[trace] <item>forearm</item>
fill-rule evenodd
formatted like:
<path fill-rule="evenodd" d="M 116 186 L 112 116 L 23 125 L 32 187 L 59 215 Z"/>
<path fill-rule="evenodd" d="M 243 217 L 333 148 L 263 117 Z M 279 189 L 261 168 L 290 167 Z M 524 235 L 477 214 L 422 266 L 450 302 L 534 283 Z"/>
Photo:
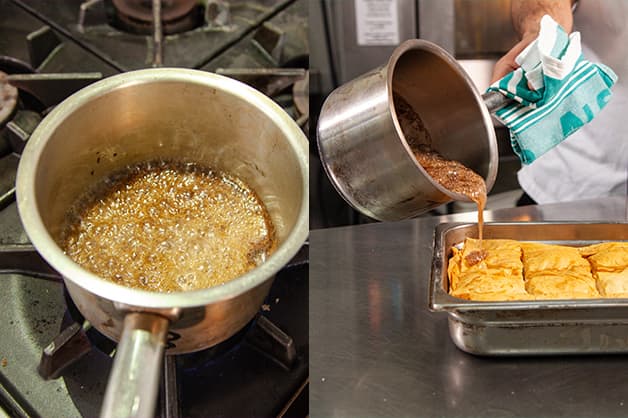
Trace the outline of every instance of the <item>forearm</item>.
<path fill-rule="evenodd" d="M 514 28 L 522 39 L 528 37 L 537 37 L 540 27 L 540 21 L 543 15 L 548 14 L 570 34 L 573 26 L 573 17 L 571 8 L 574 0 L 512 0 L 511 6 L 512 18 Z"/>

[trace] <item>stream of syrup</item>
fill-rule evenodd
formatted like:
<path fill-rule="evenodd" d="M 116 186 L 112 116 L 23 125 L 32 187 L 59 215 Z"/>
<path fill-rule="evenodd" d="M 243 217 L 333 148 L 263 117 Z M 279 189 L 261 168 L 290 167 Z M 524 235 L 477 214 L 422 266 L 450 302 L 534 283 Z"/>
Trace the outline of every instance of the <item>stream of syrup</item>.
<path fill-rule="evenodd" d="M 466 260 L 468 264 L 473 265 L 481 261 L 487 256 L 487 252 L 482 248 L 483 228 L 483 211 L 485 206 L 487 193 L 484 179 L 472 170 L 457 161 L 447 159 L 433 149 L 431 137 L 417 113 L 412 108 L 399 94 L 392 94 L 398 119 L 403 133 L 411 149 L 416 160 L 433 180 L 449 191 L 465 196 L 470 200 L 476 203 L 478 210 L 478 234 L 480 249 L 467 254 Z"/>

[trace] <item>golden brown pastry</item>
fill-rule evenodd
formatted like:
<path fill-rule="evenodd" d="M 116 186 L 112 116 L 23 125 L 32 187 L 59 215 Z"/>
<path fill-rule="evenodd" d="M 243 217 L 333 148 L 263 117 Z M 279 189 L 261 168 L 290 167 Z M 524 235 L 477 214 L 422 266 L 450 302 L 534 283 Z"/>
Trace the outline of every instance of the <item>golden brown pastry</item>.
<path fill-rule="evenodd" d="M 526 290 L 537 299 L 570 299 L 593 298 L 599 298 L 600 294 L 597 290 L 595 281 L 591 275 L 587 276 L 568 272 L 556 273 L 538 274 L 530 278 L 526 277 L 525 284 Z"/>
<path fill-rule="evenodd" d="M 487 251 L 487 256 L 477 264 L 469 263 L 467 257 L 471 253 L 480 249 L 478 240 L 467 238 L 462 250 L 453 249 L 454 254 L 449 263 L 448 272 L 450 279 L 450 294 L 464 299 L 483 301 L 521 300 L 530 299 L 530 295 L 526 294 L 522 273 L 521 250 L 518 242 L 511 240 L 484 240 L 481 248 Z"/>
<path fill-rule="evenodd" d="M 523 253 L 523 264 L 526 290 L 532 295 L 539 299 L 559 299 L 596 298 L 600 296 L 597 290 L 595 280 L 592 275 L 589 263 L 581 256 L 579 250 L 573 247 L 527 242 L 522 242 L 521 246 Z"/>
<path fill-rule="evenodd" d="M 495 301 L 593 298 L 606 297 L 628 297 L 628 242 L 608 242 L 580 248 L 510 240 L 484 240 L 481 249 L 478 240 L 467 238 L 462 249 L 453 248 L 453 255 L 449 261 L 448 272 L 450 283 L 449 293 L 454 296 L 477 301 Z M 486 249 L 486 257 L 477 263 L 469 255 Z"/>
<path fill-rule="evenodd" d="M 520 242 L 523 253 L 523 263 L 526 276 L 551 271 L 558 272 L 568 270 L 574 272 L 590 275 L 590 266 L 586 259 L 582 257 L 578 248 L 574 247 L 547 244 L 531 242 Z"/>
<path fill-rule="evenodd" d="M 597 282 L 597 287 L 601 295 L 607 297 L 623 298 L 628 297 L 628 242 L 612 242 L 610 243 L 602 243 L 580 248 L 579 250 L 583 257 L 586 257 L 591 266 L 593 274 Z"/>
<path fill-rule="evenodd" d="M 598 259 L 601 257 L 605 257 L 605 261 L 606 265 L 619 266 L 624 266 L 628 265 L 628 242 L 605 242 L 583 247 L 577 248 L 583 257 L 589 257 L 593 255 L 598 255 Z"/>

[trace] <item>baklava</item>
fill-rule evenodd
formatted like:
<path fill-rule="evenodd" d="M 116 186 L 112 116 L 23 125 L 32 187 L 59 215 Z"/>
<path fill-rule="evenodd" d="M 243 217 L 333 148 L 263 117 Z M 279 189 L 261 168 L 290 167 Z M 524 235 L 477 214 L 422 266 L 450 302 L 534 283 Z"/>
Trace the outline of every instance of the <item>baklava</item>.
<path fill-rule="evenodd" d="M 526 242 L 522 242 L 521 244 L 526 291 L 537 299 L 561 299 L 594 298 L 601 297 L 596 288 L 596 282 L 592 275 L 589 263 L 580 254 L 577 248 L 573 247 Z"/>
<path fill-rule="evenodd" d="M 478 239 L 467 238 L 461 251 L 454 247 L 454 254 L 449 263 L 448 270 L 450 281 L 450 294 L 459 298 L 482 301 L 517 300 L 524 300 L 532 298 L 526 292 L 523 277 L 523 265 L 521 259 L 521 249 L 519 243 L 513 240 L 483 240 L 482 249 L 486 251 L 486 257 L 476 263 L 469 263 L 469 256 L 480 249 Z"/>
<path fill-rule="evenodd" d="M 628 242 L 613 242 L 598 244 L 580 248 L 531 242 L 521 242 L 513 240 L 497 239 L 483 240 L 481 249 L 478 240 L 467 237 L 461 250 L 455 247 L 448 266 L 449 292 L 452 296 L 470 300 L 483 301 L 499 301 L 597 298 L 604 297 L 613 298 L 628 297 Z M 485 252 L 485 258 L 473 257 L 481 250 Z"/>
<path fill-rule="evenodd" d="M 582 256 L 586 257 L 591 266 L 593 275 L 596 280 L 598 289 L 600 294 L 605 297 L 618 298 L 624 298 L 628 297 L 628 242 L 608 242 L 585 247 L 579 249 Z"/>

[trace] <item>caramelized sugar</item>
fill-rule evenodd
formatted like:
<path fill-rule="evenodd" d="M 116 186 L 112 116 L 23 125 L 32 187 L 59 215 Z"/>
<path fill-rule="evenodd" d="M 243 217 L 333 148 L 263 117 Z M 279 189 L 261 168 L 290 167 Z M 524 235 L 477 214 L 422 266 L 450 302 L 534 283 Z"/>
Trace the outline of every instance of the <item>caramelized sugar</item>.
<path fill-rule="evenodd" d="M 61 244 L 68 256 L 85 268 L 104 278 L 125 286 L 160 292 L 186 291 L 220 285 L 243 274 L 264 262 L 275 246 L 274 229 L 266 209 L 254 191 L 238 178 L 194 164 L 161 161 L 144 163 L 131 167 L 106 179 L 80 198 L 68 214 Z"/>
<path fill-rule="evenodd" d="M 405 138 L 412 150 L 415 158 L 433 180 L 448 190 L 465 196 L 476 203 L 478 208 L 478 222 L 480 246 L 483 234 L 483 212 L 486 201 L 486 185 L 483 178 L 460 162 L 447 159 L 431 148 L 432 141 L 419 116 L 412 108 L 400 95 L 393 93 L 393 98 L 398 120 Z M 476 264 L 485 258 L 487 254 L 485 250 L 479 250 L 468 255 L 466 260 L 470 264 Z"/>
<path fill-rule="evenodd" d="M 470 266 L 472 266 L 480 262 L 485 259 L 488 255 L 488 251 L 486 249 L 482 248 L 483 249 L 476 250 L 469 253 L 465 258 L 466 263 Z"/>

